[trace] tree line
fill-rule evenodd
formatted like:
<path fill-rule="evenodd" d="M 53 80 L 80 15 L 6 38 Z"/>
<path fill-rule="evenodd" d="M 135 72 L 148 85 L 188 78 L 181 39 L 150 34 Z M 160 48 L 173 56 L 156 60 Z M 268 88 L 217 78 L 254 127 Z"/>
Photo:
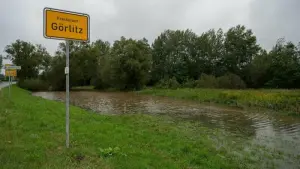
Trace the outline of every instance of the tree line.
<path fill-rule="evenodd" d="M 70 86 L 81 86 L 92 85 L 99 89 L 115 88 L 121 90 L 138 90 L 146 86 L 154 86 L 167 88 L 186 87 L 229 88 L 300 88 L 300 46 L 296 45 L 291 42 L 286 42 L 285 39 L 279 39 L 270 51 L 265 50 L 257 43 L 257 39 L 251 30 L 241 25 L 230 28 L 226 33 L 221 29 L 216 30 L 212 29 L 199 35 L 195 34 L 192 30 L 166 30 L 157 37 L 151 45 L 145 38 L 137 40 L 123 37 L 111 44 L 100 39 L 89 43 L 70 41 Z M 17 40 L 13 43 L 6 46 L 5 50 L 6 54 L 5 58 L 10 59 L 14 65 L 22 66 L 22 70 L 18 70 L 19 85 L 25 88 L 31 88 L 61 90 L 65 89 L 65 77 L 64 73 L 65 61 L 65 43 L 59 43 L 58 48 L 53 57 L 48 53 L 45 47 L 20 40 Z"/>

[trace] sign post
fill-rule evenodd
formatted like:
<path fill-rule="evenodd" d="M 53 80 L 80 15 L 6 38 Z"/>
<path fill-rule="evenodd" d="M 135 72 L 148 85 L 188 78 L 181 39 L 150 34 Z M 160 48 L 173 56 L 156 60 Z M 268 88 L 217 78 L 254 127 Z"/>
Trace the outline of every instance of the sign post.
<path fill-rule="evenodd" d="M 89 15 L 83 13 L 79 13 L 70 11 L 62 10 L 51 8 L 44 8 L 44 37 L 49 39 L 53 39 L 66 40 L 66 65 L 65 69 L 66 81 L 66 134 L 66 147 L 69 148 L 69 105 L 70 98 L 69 97 L 69 45 L 70 41 L 79 41 L 88 42 L 90 38 L 89 30 L 90 26 L 90 19 Z"/>
<path fill-rule="evenodd" d="M 9 98 L 11 98 L 11 76 L 9 76 Z"/>
<path fill-rule="evenodd" d="M 11 96 L 11 91 L 12 77 L 16 77 L 17 75 L 17 70 L 20 70 L 21 68 L 21 66 L 16 66 L 8 64 L 6 64 L 5 67 L 5 76 L 8 76 L 9 78 L 9 99 Z"/>
<path fill-rule="evenodd" d="M 69 145 L 69 42 L 67 39 L 66 44 L 66 65 L 65 69 L 66 79 L 66 146 L 68 149 Z"/>

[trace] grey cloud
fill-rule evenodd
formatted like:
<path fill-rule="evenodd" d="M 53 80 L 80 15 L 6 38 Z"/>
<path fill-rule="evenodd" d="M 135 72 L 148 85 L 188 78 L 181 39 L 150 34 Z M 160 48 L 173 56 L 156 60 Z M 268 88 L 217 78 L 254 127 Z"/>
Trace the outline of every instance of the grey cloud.
<path fill-rule="evenodd" d="M 199 0 L 125 0 L 50 0 L 12 0 L 8 1 L 4 0 L 0 0 L 0 21 L 1 25 L 0 30 L 1 35 L 0 42 L 0 54 L 6 45 L 18 39 L 41 44 L 47 47 L 48 51 L 53 54 L 57 48 L 57 44 L 61 41 L 44 39 L 42 34 L 43 32 L 43 17 L 42 12 L 44 7 L 51 7 L 87 13 L 91 16 L 91 40 L 102 39 L 112 42 L 121 36 L 137 38 L 141 38 L 146 37 L 151 43 L 164 29 L 185 29 L 189 28 L 199 34 L 211 28 L 220 28 L 227 29 L 238 24 L 242 24 L 253 29 L 258 38 L 259 42 L 265 47 L 269 48 L 275 43 L 278 38 L 285 36 L 287 40 L 291 40 L 297 42 L 300 37 L 297 33 L 300 27 L 296 17 L 300 14 L 297 7 L 300 7 L 300 0 Z"/>
<path fill-rule="evenodd" d="M 189 4 L 196 0 L 187 1 L 177 0 L 163 0 L 165 1 L 157 0 L 147 1 L 137 0 L 119 1 L 115 0 L 114 3 L 116 14 L 111 19 L 97 25 L 103 32 L 102 33 L 104 38 L 109 40 L 113 37 L 114 40 L 120 38 L 120 36 L 124 36 L 136 38 L 141 38 L 146 37 L 151 41 L 165 29 L 174 28 L 180 28 L 181 24 L 184 19 L 184 13 L 188 10 Z M 93 33 L 97 35 L 97 31 Z"/>
<path fill-rule="evenodd" d="M 207 1 L 201 0 L 203 1 L 197 1 L 193 3 L 190 7 L 189 11 L 187 11 L 186 16 L 185 22 L 186 28 L 192 28 L 196 32 L 200 34 L 201 33 L 210 29 L 216 29 L 221 28 L 226 31 L 229 28 L 235 26 L 239 24 L 248 25 L 249 3 L 253 0 L 225 0 L 227 1 L 221 0 L 205 0 Z"/>
<path fill-rule="evenodd" d="M 254 32 L 257 36 L 259 43 L 263 45 L 266 49 L 271 49 L 273 45 L 275 45 L 277 38 L 284 38 L 288 41 L 292 41 L 292 42 L 296 43 L 300 42 L 300 24 L 299 20 L 300 12 L 299 8 L 300 8 L 300 0 L 256 0 L 251 3 L 250 10 L 251 8 L 250 19 L 250 25 Z"/>

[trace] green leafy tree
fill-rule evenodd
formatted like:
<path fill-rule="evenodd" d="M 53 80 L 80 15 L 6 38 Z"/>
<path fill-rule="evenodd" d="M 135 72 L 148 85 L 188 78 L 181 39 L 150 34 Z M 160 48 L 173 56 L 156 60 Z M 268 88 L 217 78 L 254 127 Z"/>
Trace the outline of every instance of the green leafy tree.
<path fill-rule="evenodd" d="M 69 52 L 71 57 L 71 54 L 77 51 L 83 46 L 87 45 L 89 45 L 84 42 L 74 41 L 69 41 Z M 66 42 L 60 42 L 58 46 L 58 48 L 56 52 L 56 55 L 62 56 L 66 56 Z"/>
<path fill-rule="evenodd" d="M 145 85 L 154 85 L 165 88 L 190 87 L 200 87 L 213 88 L 217 87 L 226 88 L 243 88 L 247 87 L 256 88 L 266 87 L 279 88 L 299 88 L 300 80 L 300 48 L 292 43 L 280 38 L 273 49 L 269 52 L 260 48 L 252 31 L 244 26 L 238 25 L 235 27 L 231 28 L 224 34 L 222 29 L 216 30 L 212 29 L 203 33 L 199 36 L 190 30 L 167 30 L 161 33 L 154 41 L 151 48 L 146 39 L 139 40 L 127 39 L 123 36 L 111 46 L 109 42 L 100 40 L 90 43 L 69 41 L 70 57 L 70 87 L 75 86 L 92 85 L 99 89 L 103 89 L 111 87 L 122 90 L 133 90 L 140 89 Z M 60 43 L 54 57 L 51 57 L 46 48 L 41 45 L 34 45 L 28 42 L 18 40 L 15 42 L 6 46 L 5 51 L 7 54 L 6 58 L 11 60 L 13 64 L 22 66 L 22 70 L 18 71 L 18 77 L 28 89 L 36 90 L 48 88 L 48 84 L 55 90 L 61 90 L 65 89 L 65 76 L 64 72 L 66 56 L 66 42 Z M 2 59 L 0 56 L 0 68 Z"/>
<path fill-rule="evenodd" d="M 89 85 L 89 81 L 90 77 L 89 77 L 86 69 L 88 62 L 89 56 L 90 58 L 89 52 L 90 44 L 88 43 L 79 42 L 75 41 L 69 41 L 69 53 L 70 75 L 70 87 L 75 86 Z M 51 64 L 51 73 L 49 74 L 55 74 L 59 72 L 58 77 L 59 75 L 59 79 L 63 79 L 63 83 L 65 83 L 65 78 L 64 69 L 66 65 L 66 43 L 64 42 L 60 42 L 58 48 L 56 52 L 54 60 Z M 51 79 L 53 86 L 57 86 L 58 87 L 53 87 L 60 90 L 65 88 L 62 84 L 54 79 L 51 78 Z"/>
<path fill-rule="evenodd" d="M 271 65 L 272 61 L 272 59 L 269 54 L 265 50 L 261 50 L 259 53 L 248 66 L 247 66 L 243 72 L 246 75 L 244 79 L 247 84 L 248 87 L 254 88 L 258 88 L 263 87 L 268 80 L 268 71 Z"/>
<path fill-rule="evenodd" d="M 65 89 L 65 76 L 64 72 L 65 64 L 65 57 L 59 55 L 55 55 L 51 60 L 50 67 L 46 74 L 46 81 L 49 83 L 51 91 L 52 90 L 61 90 Z"/>
<path fill-rule="evenodd" d="M 221 28 L 217 32 L 213 29 L 212 29 L 207 32 L 203 33 L 198 39 L 197 44 L 197 48 L 198 56 L 194 66 L 194 70 L 201 70 L 197 72 L 198 76 L 203 73 L 207 74 L 211 74 L 215 76 L 220 76 L 226 73 L 226 69 L 225 65 L 223 65 L 221 61 L 224 56 L 225 52 L 224 43 L 224 34 Z"/>
<path fill-rule="evenodd" d="M 93 71 L 97 74 L 92 78 L 92 80 L 91 84 L 95 86 L 95 88 L 100 89 L 108 88 L 110 85 L 110 73 L 109 75 L 110 67 L 109 63 L 110 51 L 110 43 L 106 41 L 106 42 L 103 41 L 99 39 L 93 43 L 92 44 L 92 52 L 96 55 L 97 61 L 94 63 L 97 63 L 97 67 L 95 71 Z"/>
<path fill-rule="evenodd" d="M 225 54 L 222 60 L 222 64 L 226 67 L 227 71 L 241 76 L 246 74 L 242 74 L 245 67 L 247 67 L 252 61 L 255 56 L 259 54 L 260 48 L 257 44 L 256 36 L 254 36 L 251 30 L 245 28 L 247 27 L 239 25 L 237 26 L 229 29 L 227 33 L 225 35 L 225 40 L 224 44 L 225 48 Z"/>
<path fill-rule="evenodd" d="M 39 67 L 41 63 L 40 60 L 41 60 L 37 54 L 36 53 L 36 47 L 32 44 L 28 42 L 17 40 L 17 41 L 11 44 L 6 46 L 5 51 L 7 54 L 7 59 L 11 60 L 14 65 L 22 66 L 22 70 L 18 70 L 18 77 L 21 81 L 22 80 L 30 78 L 37 78 L 37 77 L 39 73 Z"/>
<path fill-rule="evenodd" d="M 3 66 L 3 57 L 4 56 L 0 55 L 0 81 L 5 79 L 5 77 L 1 72 L 1 70 Z"/>
<path fill-rule="evenodd" d="M 153 50 L 152 55 L 153 55 L 152 76 L 154 82 L 157 82 L 162 79 L 166 79 L 170 78 L 175 77 L 177 81 L 182 82 L 191 76 L 198 76 L 198 71 L 195 72 L 196 69 L 195 66 L 199 60 L 198 58 L 196 46 L 197 39 L 197 35 L 190 30 L 181 31 L 179 30 L 175 31 L 171 30 L 166 30 L 156 39 L 152 45 Z"/>
<path fill-rule="evenodd" d="M 268 80 L 265 86 L 276 88 L 299 88 L 300 76 L 300 53 L 298 48 L 291 42 L 285 43 L 285 39 L 280 39 L 274 47 L 270 52 L 269 54 L 271 59 L 271 64 L 267 72 L 268 76 L 264 78 Z"/>
<path fill-rule="evenodd" d="M 39 72 L 41 80 L 42 80 L 46 81 L 47 77 L 47 74 L 49 71 L 52 57 L 50 55 L 47 51 L 46 48 L 39 44 L 37 46 L 36 44 L 36 49 L 35 54 L 38 60 L 39 64 Z"/>
<path fill-rule="evenodd" d="M 3 65 L 3 57 L 4 56 L 0 55 L 0 70 L 2 69 Z M 0 71 L 0 72 L 1 72 L 2 71 Z"/>
<path fill-rule="evenodd" d="M 111 82 L 112 86 L 121 90 L 139 89 L 143 87 L 147 82 L 149 78 L 149 73 L 151 66 L 151 49 L 146 39 L 139 40 L 127 39 L 121 36 L 121 39 L 114 42 L 113 46 L 111 50 L 111 57 L 109 61 L 111 68 L 110 72 L 111 78 Z"/>
<path fill-rule="evenodd" d="M 83 45 L 78 45 L 76 51 L 72 51 L 70 54 L 70 82 L 72 86 L 82 86 L 89 85 L 91 77 L 94 75 L 90 68 L 96 69 L 95 68 L 96 60 L 94 59 L 93 61 L 93 57 L 90 51 L 90 44 L 87 44 Z"/>
<path fill-rule="evenodd" d="M 36 58 L 39 62 L 39 67 L 40 65 L 39 70 L 42 71 L 47 71 L 49 69 L 51 60 L 51 56 L 46 49 L 46 48 L 39 44 L 37 44 L 35 50 L 36 48 L 35 52 Z"/>
<path fill-rule="evenodd" d="M 99 68 L 101 62 L 102 64 L 101 58 L 103 54 L 109 52 L 109 42 L 103 42 L 103 45 L 101 40 L 97 40 L 97 41 L 93 43 L 71 42 L 69 43 L 70 59 L 70 87 L 74 86 L 95 85 L 97 86 L 98 79 L 100 79 L 100 72 Z M 52 60 L 50 68 L 48 75 L 49 82 L 55 90 L 63 90 L 65 85 L 64 86 L 65 80 L 65 75 L 61 72 L 64 72 L 65 63 L 66 55 L 66 47 L 64 42 L 59 44 L 59 46 L 55 56 Z M 61 79 L 58 81 L 55 79 Z"/>

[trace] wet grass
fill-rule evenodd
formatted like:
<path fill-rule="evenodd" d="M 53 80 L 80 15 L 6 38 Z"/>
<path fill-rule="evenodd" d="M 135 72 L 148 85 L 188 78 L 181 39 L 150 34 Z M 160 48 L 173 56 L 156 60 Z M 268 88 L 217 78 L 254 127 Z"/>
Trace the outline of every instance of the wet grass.
<path fill-rule="evenodd" d="M 277 111 L 287 115 L 291 115 L 300 116 L 300 90 L 238 90 L 233 90 L 211 89 L 196 89 L 187 88 L 183 89 L 146 89 L 137 93 L 144 94 L 148 94 L 160 96 L 165 96 L 177 98 L 182 99 L 195 100 L 201 102 L 210 102 L 224 104 L 237 107 L 256 107 L 265 108 Z"/>
<path fill-rule="evenodd" d="M 0 131 L 1 135 L 0 144 L 0 154 L 1 168 L 13 169 L 14 168 L 89 168 L 99 168 L 104 169 L 117 168 L 128 169 L 155 168 L 174 169 L 179 168 L 192 169 L 196 168 L 207 169 L 257 168 L 253 160 L 239 158 L 225 149 L 215 147 L 216 143 L 213 138 L 218 138 L 223 141 L 228 139 L 218 136 L 218 133 L 223 133 L 206 128 L 190 122 L 176 121 L 163 117 L 150 116 L 138 114 L 132 115 L 109 116 L 96 114 L 73 106 L 70 107 L 70 134 L 71 146 L 68 150 L 65 146 L 65 107 L 63 103 L 43 99 L 37 97 L 31 96 L 29 92 L 13 86 L 11 99 L 8 99 L 8 92 L 7 88 L 0 91 Z"/>
<path fill-rule="evenodd" d="M 76 91 L 85 91 L 86 90 L 91 91 L 95 90 L 94 87 L 95 86 L 75 86 L 71 88 L 71 90 Z"/>

